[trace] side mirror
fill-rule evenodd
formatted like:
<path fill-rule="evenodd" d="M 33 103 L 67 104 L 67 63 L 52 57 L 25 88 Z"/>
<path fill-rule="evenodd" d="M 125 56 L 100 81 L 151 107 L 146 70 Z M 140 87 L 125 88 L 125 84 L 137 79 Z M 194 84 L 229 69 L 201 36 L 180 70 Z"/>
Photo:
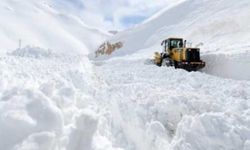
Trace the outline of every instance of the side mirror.
<path fill-rule="evenodd" d="M 165 41 L 162 41 L 161 45 L 162 47 Z"/>

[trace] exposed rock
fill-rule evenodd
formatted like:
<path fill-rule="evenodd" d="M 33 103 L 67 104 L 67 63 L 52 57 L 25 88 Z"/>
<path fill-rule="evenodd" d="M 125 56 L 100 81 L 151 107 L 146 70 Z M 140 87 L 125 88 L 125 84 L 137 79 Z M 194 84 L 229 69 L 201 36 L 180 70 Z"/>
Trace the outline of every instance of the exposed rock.
<path fill-rule="evenodd" d="M 107 41 L 108 42 L 103 43 L 97 50 L 95 53 L 95 57 L 97 57 L 101 55 L 111 55 L 114 51 L 123 47 L 123 43 L 122 42 L 118 42 L 113 44 Z"/>

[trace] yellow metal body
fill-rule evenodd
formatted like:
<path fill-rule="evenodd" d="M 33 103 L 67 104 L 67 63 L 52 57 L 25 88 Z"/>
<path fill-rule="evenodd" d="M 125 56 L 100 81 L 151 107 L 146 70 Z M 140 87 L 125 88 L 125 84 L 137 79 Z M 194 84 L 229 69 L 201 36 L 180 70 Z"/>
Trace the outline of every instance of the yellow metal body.
<path fill-rule="evenodd" d="M 168 66 L 173 66 L 176 68 L 182 68 L 187 70 L 188 71 L 196 71 L 206 66 L 204 61 L 200 60 L 200 52 L 199 54 L 200 49 L 198 48 L 187 48 L 186 45 L 186 39 L 184 42 L 182 38 L 169 38 L 165 40 L 160 44 L 164 47 L 164 48 L 162 53 L 156 52 L 155 51 L 154 59 L 154 63 L 160 66 L 163 64 L 167 65 Z"/>
<path fill-rule="evenodd" d="M 174 40 L 178 40 L 182 42 L 182 46 L 179 46 L 179 48 L 174 48 L 166 47 L 165 51 L 169 53 L 171 59 L 177 62 L 186 61 L 187 61 L 186 51 L 191 48 L 187 48 L 186 48 L 182 38 L 169 38 L 166 40 L 170 41 L 174 39 Z M 197 49 L 199 52 L 199 48 L 192 48 L 193 49 Z"/>
<path fill-rule="evenodd" d="M 172 51 L 168 50 L 170 55 L 170 58 L 173 60 L 178 62 L 183 61 L 187 61 L 186 52 L 188 48 L 173 48 L 175 49 L 170 50 Z"/>
<path fill-rule="evenodd" d="M 160 65 L 162 61 L 161 54 L 159 52 L 155 52 L 154 57 L 154 63 Z"/>
<path fill-rule="evenodd" d="M 170 53 L 170 58 L 173 60 L 178 61 L 182 61 L 184 56 L 183 53 L 184 50 L 181 48 L 175 48 L 177 49 L 172 49 Z"/>

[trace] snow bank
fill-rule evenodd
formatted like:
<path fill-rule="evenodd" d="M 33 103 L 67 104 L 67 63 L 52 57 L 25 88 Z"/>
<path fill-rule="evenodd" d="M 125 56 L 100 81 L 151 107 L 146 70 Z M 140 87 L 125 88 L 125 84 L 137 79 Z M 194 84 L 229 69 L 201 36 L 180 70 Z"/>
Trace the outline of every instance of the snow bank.
<path fill-rule="evenodd" d="M 249 149 L 248 143 L 250 138 L 249 134 L 250 130 L 249 128 L 248 121 L 242 120 L 242 116 L 235 115 L 231 115 L 227 113 L 210 113 L 204 114 L 198 116 L 190 117 L 185 117 L 179 124 L 175 139 L 173 139 L 173 149 L 180 150 L 178 149 L 192 150 L 207 149 L 205 150 L 223 149 L 227 150 L 231 149 L 244 150 Z"/>
<path fill-rule="evenodd" d="M 230 53 L 208 54 L 204 56 L 203 57 L 204 61 L 208 62 L 207 63 L 207 65 L 204 69 L 204 72 L 214 75 L 226 78 L 229 78 L 241 80 L 250 80 L 250 71 L 246 68 L 250 68 L 250 59 L 249 61 L 250 55 L 250 51 L 244 51 L 246 52 L 236 53 Z M 234 48 L 237 49 L 237 48 L 238 47 Z"/>
<path fill-rule="evenodd" d="M 1 139 L 0 146 L 1 149 L 10 149 L 14 146 L 19 144 L 23 142 L 23 140 L 36 133 L 48 132 L 55 135 L 53 136 L 60 136 L 62 130 L 63 124 L 62 113 L 57 107 L 52 104 L 52 101 L 47 98 L 40 92 L 35 92 L 31 89 L 18 89 L 14 88 L 2 93 L 1 104 L 0 110 L 1 114 L 0 124 L 1 122 L 0 131 L 0 135 Z M 35 142 L 27 143 L 29 140 L 22 144 L 21 145 L 27 146 L 27 144 L 39 144 Z M 44 136 L 44 140 L 50 140 L 51 136 L 45 137 Z"/>
<path fill-rule="evenodd" d="M 84 149 L 102 150 L 96 146 L 98 141 L 98 137 L 103 137 L 103 144 L 110 143 L 109 139 L 96 134 L 99 119 L 98 115 L 98 106 L 92 96 L 96 92 L 94 87 L 95 77 L 92 68 L 92 66 L 87 57 L 72 53 L 67 55 L 63 54 L 59 54 L 52 50 L 50 51 L 37 47 L 28 47 L 16 50 L 8 55 L 0 56 L 0 65 L 1 69 L 0 74 L 0 149 L 9 150 L 24 150 L 28 149 L 41 150 L 60 150 L 65 149 L 69 150 Z M 111 143 L 110 148 L 113 148 Z"/>
<path fill-rule="evenodd" d="M 85 111 L 78 117 L 76 119 L 75 127 L 71 129 L 69 137 L 69 144 L 67 147 L 67 149 L 72 150 L 92 150 L 93 148 L 92 144 L 93 136 L 97 129 L 97 124 L 98 122 L 95 115 L 95 112 L 87 111 Z"/>
<path fill-rule="evenodd" d="M 55 146 L 55 140 L 56 142 L 55 135 L 53 133 L 49 132 L 40 132 L 42 133 L 38 133 L 30 135 L 27 139 L 20 144 L 16 146 L 15 146 L 14 150 L 25 150 L 29 149 L 36 150 L 45 150 L 43 149 L 49 150 L 53 150 L 55 149 L 54 144 Z"/>

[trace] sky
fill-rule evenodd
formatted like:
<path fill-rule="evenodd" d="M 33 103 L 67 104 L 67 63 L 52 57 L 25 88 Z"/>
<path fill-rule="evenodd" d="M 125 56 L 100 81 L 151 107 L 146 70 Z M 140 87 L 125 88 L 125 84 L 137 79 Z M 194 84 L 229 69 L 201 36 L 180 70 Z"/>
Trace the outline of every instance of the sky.
<path fill-rule="evenodd" d="M 122 30 L 127 28 L 132 27 L 142 22 L 154 14 L 170 4 L 179 0 L 56 0 L 59 1 L 65 1 L 70 4 L 75 8 L 79 9 L 81 17 L 86 24 L 99 28 L 107 30 Z"/>

